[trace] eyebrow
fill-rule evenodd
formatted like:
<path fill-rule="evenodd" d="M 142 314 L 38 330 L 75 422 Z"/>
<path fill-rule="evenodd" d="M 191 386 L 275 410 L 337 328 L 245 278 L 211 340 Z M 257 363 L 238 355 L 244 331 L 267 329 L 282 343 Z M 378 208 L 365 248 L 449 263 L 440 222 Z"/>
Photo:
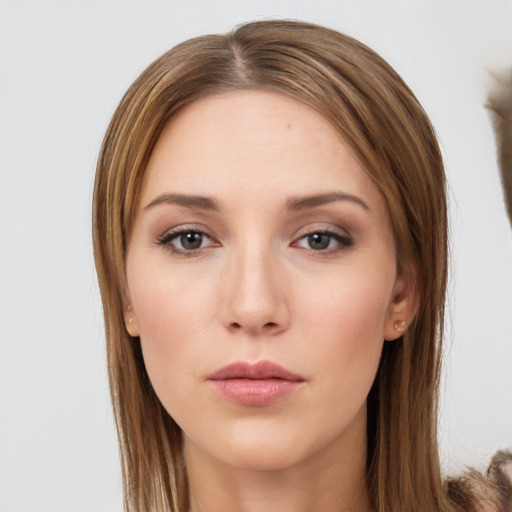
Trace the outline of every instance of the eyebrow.
<path fill-rule="evenodd" d="M 359 197 L 341 192 L 332 192 L 328 193 L 325 193 L 299 197 L 292 197 L 287 203 L 287 210 L 296 211 L 314 208 L 337 201 L 348 201 L 356 204 L 360 206 L 365 210 L 369 212 L 371 211 L 368 205 Z"/>
<path fill-rule="evenodd" d="M 290 211 L 297 211 L 310 209 L 334 202 L 339 201 L 348 201 L 356 204 L 362 207 L 365 211 L 370 211 L 369 206 L 359 197 L 341 192 L 331 192 L 306 196 L 293 197 L 288 200 L 285 208 Z M 197 208 L 205 210 L 219 212 L 220 208 L 216 200 L 210 197 L 184 194 L 168 193 L 164 193 L 153 199 L 144 209 L 146 210 L 161 204 L 177 205 L 189 208 Z"/>
<path fill-rule="evenodd" d="M 161 204 L 177 205 L 189 208 L 197 208 L 205 210 L 214 211 L 218 212 L 220 209 L 216 200 L 209 197 L 192 195 L 171 193 L 165 193 L 158 196 L 145 206 L 145 210 L 149 209 Z"/>

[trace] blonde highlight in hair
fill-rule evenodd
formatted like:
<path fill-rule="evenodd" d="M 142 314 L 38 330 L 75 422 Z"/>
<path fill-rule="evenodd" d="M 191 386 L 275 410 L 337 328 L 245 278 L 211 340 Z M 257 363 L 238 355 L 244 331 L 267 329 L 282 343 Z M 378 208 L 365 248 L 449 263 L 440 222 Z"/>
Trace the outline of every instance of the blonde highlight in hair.
<path fill-rule="evenodd" d="M 126 511 L 188 511 L 188 493 L 186 467 L 183 455 L 181 430 L 158 401 L 145 370 L 139 339 L 130 337 L 125 328 L 123 314 L 126 252 L 146 165 L 162 129 L 177 111 L 200 97 L 241 89 L 277 90 L 314 108 L 327 119 L 349 145 L 386 200 L 396 246 L 398 272 L 413 284 L 419 306 L 414 322 L 397 342 L 386 342 L 378 373 L 368 400 L 368 483 L 372 502 L 377 512 L 458 510 L 446 497 L 441 480 L 437 448 L 436 418 L 447 267 L 447 227 L 444 168 L 436 138 L 428 118 L 411 91 L 393 69 L 373 51 L 348 36 L 311 24 L 288 21 L 263 21 L 242 25 L 229 34 L 198 37 L 176 46 L 151 64 L 126 92 L 108 128 L 99 157 L 94 194 L 93 217 L 94 251 L 104 310 L 110 383 L 121 453 Z"/>

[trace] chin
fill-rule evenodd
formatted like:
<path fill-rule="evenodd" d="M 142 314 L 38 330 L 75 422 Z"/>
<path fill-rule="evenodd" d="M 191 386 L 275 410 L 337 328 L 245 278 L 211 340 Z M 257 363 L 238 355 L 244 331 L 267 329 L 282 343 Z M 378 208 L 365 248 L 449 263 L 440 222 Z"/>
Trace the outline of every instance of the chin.
<path fill-rule="evenodd" d="M 322 428 L 320 424 L 305 425 L 305 421 L 295 421 L 292 426 L 289 422 L 273 418 L 270 422 L 266 421 L 236 421 L 224 428 L 211 429 L 209 437 L 203 436 L 195 437 L 198 443 L 187 437 L 187 442 L 192 450 L 199 450 L 221 464 L 246 471 L 278 471 L 298 467 L 303 463 L 318 457 L 322 459 L 331 457 L 333 453 L 339 451 L 339 443 L 343 437 L 343 430 L 338 423 L 335 428 Z"/>
<path fill-rule="evenodd" d="M 304 458 L 305 454 L 295 448 L 288 446 L 283 446 L 282 442 L 256 442 L 252 445 L 238 446 L 231 445 L 230 449 L 221 454 L 222 459 L 221 462 L 241 470 L 254 471 L 278 471 L 288 469 L 298 464 Z"/>

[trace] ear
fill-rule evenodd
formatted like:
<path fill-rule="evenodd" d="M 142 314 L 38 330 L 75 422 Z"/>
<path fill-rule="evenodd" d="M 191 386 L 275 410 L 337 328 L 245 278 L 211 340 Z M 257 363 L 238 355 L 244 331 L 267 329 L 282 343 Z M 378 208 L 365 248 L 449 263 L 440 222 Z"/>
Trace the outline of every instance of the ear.
<path fill-rule="evenodd" d="M 393 289 L 392 299 L 390 303 L 386 320 L 384 335 L 385 340 L 390 341 L 395 340 L 402 336 L 406 329 L 410 326 L 419 306 L 416 290 L 414 285 L 414 281 L 412 277 L 398 276 L 395 282 Z"/>
<path fill-rule="evenodd" d="M 137 323 L 137 320 L 135 312 L 131 303 L 131 300 L 128 294 L 125 295 L 123 302 L 123 312 L 125 324 L 126 329 L 130 336 L 135 337 L 140 335 Z"/>

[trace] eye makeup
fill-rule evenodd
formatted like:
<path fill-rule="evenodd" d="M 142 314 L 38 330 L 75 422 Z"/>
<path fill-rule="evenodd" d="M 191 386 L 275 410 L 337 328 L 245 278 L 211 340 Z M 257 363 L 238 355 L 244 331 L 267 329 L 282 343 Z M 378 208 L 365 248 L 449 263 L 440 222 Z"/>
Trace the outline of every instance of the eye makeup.
<path fill-rule="evenodd" d="M 221 245 L 203 230 L 192 226 L 180 226 L 171 230 L 167 231 L 162 235 L 158 237 L 156 241 L 158 245 L 167 250 L 174 255 L 186 257 L 191 257 L 202 253 L 206 250 Z"/>

